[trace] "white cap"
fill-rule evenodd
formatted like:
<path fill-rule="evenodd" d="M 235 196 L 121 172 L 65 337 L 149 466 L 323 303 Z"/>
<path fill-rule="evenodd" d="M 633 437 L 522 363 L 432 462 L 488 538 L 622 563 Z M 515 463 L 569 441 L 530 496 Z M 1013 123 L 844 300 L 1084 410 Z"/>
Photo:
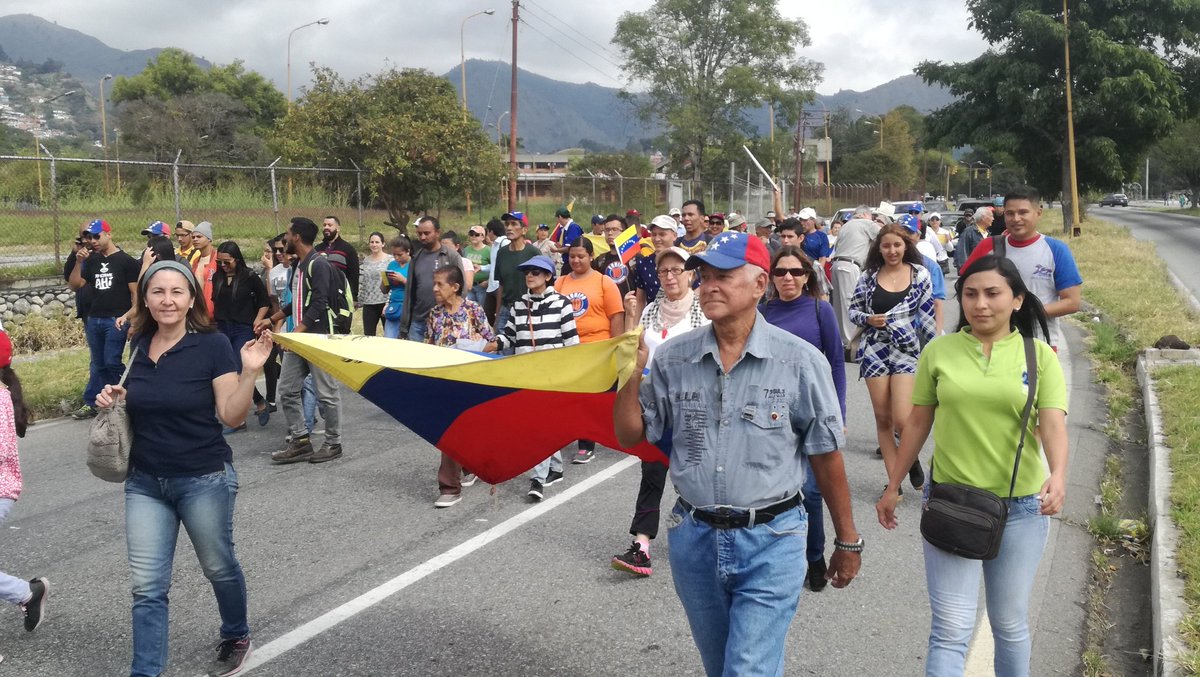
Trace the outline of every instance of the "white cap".
<path fill-rule="evenodd" d="M 679 208 L 671 208 L 668 213 L 668 215 L 672 217 L 677 216 L 681 216 L 681 212 Z"/>
<path fill-rule="evenodd" d="M 659 228 L 672 231 L 676 231 L 678 225 L 672 217 L 667 215 L 660 215 L 653 218 L 650 222 L 648 228 Z"/>
<path fill-rule="evenodd" d="M 815 219 L 817 216 L 815 210 L 809 207 L 807 207 L 800 210 L 797 217 L 801 220 Z"/>
<path fill-rule="evenodd" d="M 936 219 L 941 220 L 941 215 L 937 212 L 933 212 L 928 215 L 927 220 L 929 220 Z"/>
<path fill-rule="evenodd" d="M 668 254 L 673 254 L 678 256 L 685 264 L 691 256 L 683 249 L 677 246 L 673 246 L 656 253 L 655 258 L 656 262 Z"/>
<path fill-rule="evenodd" d="M 776 218 L 776 212 L 772 211 L 768 211 L 765 216 L 765 218 L 772 219 Z"/>

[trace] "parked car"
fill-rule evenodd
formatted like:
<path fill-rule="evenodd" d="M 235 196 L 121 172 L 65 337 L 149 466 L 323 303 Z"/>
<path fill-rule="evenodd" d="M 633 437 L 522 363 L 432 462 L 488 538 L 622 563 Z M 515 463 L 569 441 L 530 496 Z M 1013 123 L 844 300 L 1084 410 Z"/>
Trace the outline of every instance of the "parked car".
<path fill-rule="evenodd" d="M 1101 198 L 1099 202 L 1100 207 L 1110 206 L 1117 207 L 1115 206 L 1129 207 L 1129 201 L 1127 195 L 1119 193 L 1114 193 L 1112 194 L 1108 194 Z"/>

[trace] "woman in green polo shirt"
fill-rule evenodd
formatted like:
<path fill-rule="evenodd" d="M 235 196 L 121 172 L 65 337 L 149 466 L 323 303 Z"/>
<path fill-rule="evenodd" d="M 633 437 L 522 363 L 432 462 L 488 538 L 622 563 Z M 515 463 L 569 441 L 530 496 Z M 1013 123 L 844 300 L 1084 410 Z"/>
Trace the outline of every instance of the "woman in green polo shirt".
<path fill-rule="evenodd" d="M 909 466 L 933 429 L 934 449 L 931 477 L 934 483 L 966 484 L 1007 498 L 1020 436 L 1021 415 L 1028 395 L 1024 336 L 1036 336 L 1035 323 L 1044 329 L 1047 319 L 1041 303 L 1027 289 L 1014 265 L 1008 259 L 986 256 L 978 260 L 955 285 L 961 308 L 958 332 L 933 340 L 920 355 L 913 395 L 914 408 L 903 430 L 898 461 L 892 467 L 888 486 L 876 507 L 880 522 L 887 530 L 896 528 L 897 491 Z M 1059 512 L 1064 501 L 1068 451 L 1065 423 L 1067 397 L 1062 369 L 1050 345 L 1035 339 L 1037 370 L 1035 409 L 1031 415 L 999 554 L 994 560 L 965 559 L 923 542 L 927 584 L 932 614 L 926 669 L 926 676 L 963 675 L 967 647 L 974 630 L 980 576 L 984 579 L 987 609 L 995 644 L 994 670 L 999 677 L 1029 675 L 1031 642 L 1028 626 L 1028 607 L 1033 582 L 1047 537 L 1048 517 Z M 1040 436 L 1050 474 L 1044 472 L 1034 431 Z"/>

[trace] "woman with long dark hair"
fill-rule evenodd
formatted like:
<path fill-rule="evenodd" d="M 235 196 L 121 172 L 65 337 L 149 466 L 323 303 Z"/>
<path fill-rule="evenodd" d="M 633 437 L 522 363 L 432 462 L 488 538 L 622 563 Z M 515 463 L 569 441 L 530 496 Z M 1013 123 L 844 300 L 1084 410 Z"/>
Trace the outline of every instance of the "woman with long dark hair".
<path fill-rule="evenodd" d="M 835 313 L 830 303 L 824 299 L 820 276 L 824 275 L 799 246 L 783 246 L 773 259 L 771 273 L 776 296 L 761 307 L 762 314 L 769 323 L 786 330 L 809 343 L 822 352 L 830 366 L 830 372 L 839 401 L 844 427 L 846 416 L 846 387 L 844 355 Z M 803 491 L 803 504 L 808 517 L 807 550 L 808 571 L 807 580 L 811 591 L 821 591 L 826 585 L 825 536 L 822 497 L 814 475 L 806 461 Z"/>
<path fill-rule="evenodd" d="M 362 258 L 359 283 L 360 297 L 355 301 L 361 306 L 364 336 L 375 336 L 380 328 L 384 309 L 389 298 L 383 289 L 386 278 L 385 274 L 392 257 L 384 251 L 385 243 L 384 235 L 379 232 L 371 232 L 368 241 L 368 254 Z"/>
<path fill-rule="evenodd" d="M 925 675 L 932 677 L 963 675 L 967 647 L 974 631 L 980 577 L 984 580 L 986 605 L 995 645 L 994 666 L 998 677 L 1030 674 L 1029 598 L 1047 537 L 1049 516 L 1059 513 L 1065 499 L 1068 444 L 1065 422 L 1067 398 L 1062 368 L 1052 348 L 1041 340 L 1033 340 L 1037 369 L 1033 407 L 1022 439 L 1022 416 L 1031 380 L 1026 366 L 1025 339 L 1045 335 L 1047 320 L 1042 304 L 1026 287 L 1015 265 L 1010 260 L 988 255 L 976 260 L 955 283 L 961 310 L 958 332 L 934 340 L 920 357 L 912 398 L 914 407 L 905 426 L 898 455 L 885 490 L 876 507 L 880 524 L 890 530 L 897 525 L 895 509 L 905 464 L 915 460 L 932 429 L 934 440 L 930 482 L 968 485 L 1008 499 L 1008 513 L 997 558 L 989 560 L 967 559 L 924 542 L 924 559 L 932 619 Z M 1038 433 L 1050 474 L 1044 472 L 1034 431 Z M 1014 478 L 1015 454 L 1021 453 L 1019 468 Z"/>
<path fill-rule="evenodd" d="M 887 476 L 891 475 L 897 452 L 897 439 L 911 410 L 911 396 L 918 357 L 924 345 L 935 338 L 935 318 L 930 275 L 923 265 L 924 260 L 902 226 L 890 223 L 881 229 L 872 243 L 848 310 L 849 319 L 861 328 L 857 359 L 860 365 L 860 377 L 866 380 L 874 413 L 878 440 Z M 918 458 L 907 470 L 912 487 L 920 490 L 926 479 Z"/>
<path fill-rule="evenodd" d="M 208 674 L 224 676 L 240 672 L 251 650 L 245 578 L 234 552 L 233 519 L 238 482 L 229 445 L 221 433 L 223 425 L 236 428 L 243 423 L 250 406 L 255 381 L 274 345 L 269 330 L 239 346 L 239 361 L 226 337 L 213 331 L 195 274 L 183 263 L 172 261 L 154 263 L 141 278 L 132 324 L 133 353 L 125 386 L 107 385 L 97 397 L 96 406 L 103 409 L 125 398 L 132 433 L 129 476 L 125 483 L 125 527 L 133 595 L 133 657 L 130 675 L 144 677 L 165 673 L 168 654 L 168 597 L 179 525 L 184 525 L 205 575 L 212 586 L 221 620 L 217 657 Z"/>
<path fill-rule="evenodd" d="M 214 275 L 212 286 L 214 319 L 219 331 L 227 337 L 232 347 L 237 348 L 254 338 L 253 326 L 257 321 L 266 317 L 270 309 L 270 299 L 265 285 L 260 277 L 249 270 L 237 242 L 225 241 L 217 247 L 217 271 Z M 270 414 L 266 400 L 255 387 L 253 394 L 255 411 L 259 424 L 265 426 L 269 420 Z M 245 428 L 244 422 L 240 427 L 224 429 L 226 435 Z M 235 351 L 235 362 L 239 361 Z"/>

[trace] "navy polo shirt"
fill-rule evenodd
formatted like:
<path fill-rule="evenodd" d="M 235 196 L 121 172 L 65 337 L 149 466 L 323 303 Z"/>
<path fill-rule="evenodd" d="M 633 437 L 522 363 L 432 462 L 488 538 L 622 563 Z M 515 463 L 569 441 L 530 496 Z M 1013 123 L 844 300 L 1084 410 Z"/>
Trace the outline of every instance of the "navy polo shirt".
<path fill-rule="evenodd" d="M 224 470 L 224 463 L 232 461 L 232 451 L 222 435 L 222 425 L 217 418 L 213 380 L 227 373 L 237 373 L 233 350 L 226 335 L 213 333 L 187 333 L 154 363 L 148 356 L 150 336 L 136 339 L 138 349 L 125 385 L 127 392 L 126 400 L 133 433 L 131 464 L 139 470 L 156 477 L 180 477 L 197 476 Z"/>

